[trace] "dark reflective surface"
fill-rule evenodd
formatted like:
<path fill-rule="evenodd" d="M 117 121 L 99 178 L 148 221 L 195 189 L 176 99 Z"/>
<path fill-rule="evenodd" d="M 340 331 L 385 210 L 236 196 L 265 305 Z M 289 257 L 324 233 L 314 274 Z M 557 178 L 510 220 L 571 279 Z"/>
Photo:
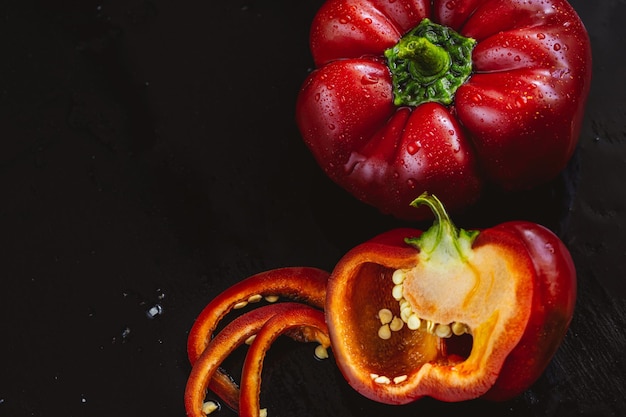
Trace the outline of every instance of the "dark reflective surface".
<path fill-rule="evenodd" d="M 295 96 L 312 64 L 307 43 L 309 24 L 321 1 L 267 0 L 181 3 L 161 1 L 4 2 L 0 5 L 1 73 L 0 231 L 3 241 L 0 292 L 0 415 L 184 416 L 183 392 L 189 370 L 185 349 L 187 333 L 198 313 L 216 293 L 252 274 L 275 267 L 305 265 L 329 269 L 351 247 L 400 223 L 360 204 L 325 178 L 300 140 L 294 121 Z M 563 176 L 533 192 L 505 195 L 491 190 L 480 204 L 454 220 L 461 227 L 484 227 L 515 218 L 537 221 L 557 232 L 570 248 L 579 272 L 579 296 L 576 314 L 566 340 L 542 378 L 523 396 L 511 402 L 445 404 L 427 399 L 408 406 L 394 408 L 366 401 L 347 386 L 331 359 L 322 363 L 313 359 L 312 347 L 281 340 L 271 351 L 265 367 L 263 401 L 272 416 L 412 416 L 435 412 L 446 416 L 468 411 L 504 416 L 620 416 L 626 414 L 624 365 L 626 300 L 624 227 L 626 200 L 622 178 L 626 159 L 626 87 L 623 80 L 626 5 L 621 2 L 572 1 L 588 28 L 594 50 L 594 79 L 578 151 Z M 218 415 L 233 416 L 223 409 Z"/>

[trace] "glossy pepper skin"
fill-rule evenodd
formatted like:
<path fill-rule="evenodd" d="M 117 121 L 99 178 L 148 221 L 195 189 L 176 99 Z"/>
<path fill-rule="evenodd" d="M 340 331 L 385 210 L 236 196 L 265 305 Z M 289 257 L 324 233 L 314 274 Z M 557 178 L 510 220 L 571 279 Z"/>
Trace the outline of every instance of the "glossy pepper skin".
<path fill-rule="evenodd" d="M 438 196 L 451 212 L 475 203 L 485 183 L 491 183 L 508 190 L 527 189 L 552 179 L 565 167 L 576 146 L 591 78 L 591 53 L 588 35 L 578 15 L 565 0 L 526 1 L 518 0 L 327 0 L 314 18 L 310 33 L 310 46 L 316 68 L 305 81 L 296 102 L 296 120 L 304 140 L 324 172 L 334 181 L 359 199 L 399 218 L 418 219 L 430 216 L 428 210 L 411 209 L 410 202 L 426 190 Z"/>
<path fill-rule="evenodd" d="M 509 222 L 481 231 L 465 231 L 452 225 L 439 199 L 423 194 L 414 203 L 430 206 L 436 215 L 435 225 L 426 232 L 407 228 L 392 230 L 354 248 L 343 257 L 332 272 L 328 283 L 325 311 L 333 354 L 345 378 L 354 389 L 370 399 L 389 404 L 405 404 L 426 396 L 445 401 L 460 401 L 478 398 L 501 400 L 513 398 L 527 389 L 539 378 L 564 338 L 573 314 L 576 296 L 576 272 L 569 252 L 556 235 L 539 224 L 520 221 Z M 386 309 L 389 317 L 382 318 Z"/>

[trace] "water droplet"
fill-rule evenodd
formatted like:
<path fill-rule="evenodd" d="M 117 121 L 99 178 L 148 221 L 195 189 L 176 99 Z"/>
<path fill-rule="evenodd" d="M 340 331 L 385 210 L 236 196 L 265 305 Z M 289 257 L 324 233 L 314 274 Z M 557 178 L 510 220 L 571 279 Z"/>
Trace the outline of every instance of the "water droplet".
<path fill-rule="evenodd" d="M 417 181 L 414 179 L 410 178 L 407 180 L 407 184 L 410 188 L 414 189 L 416 186 Z"/>
<path fill-rule="evenodd" d="M 349 21 L 345 18 L 342 18 L 338 21 L 342 24 L 345 24 Z"/>
<path fill-rule="evenodd" d="M 131 333 L 131 329 L 129 327 L 125 327 L 122 331 L 121 335 L 123 340 L 125 341 L 126 340 L 130 337 Z"/>
<path fill-rule="evenodd" d="M 448 10 L 453 10 L 456 6 L 456 2 L 453 0 L 449 1 L 448 1 L 445 6 Z"/>
<path fill-rule="evenodd" d="M 553 48 L 555 51 L 559 51 L 561 49 L 561 45 L 559 43 L 555 43 L 553 47 Z"/>
<path fill-rule="evenodd" d="M 545 246 L 545 248 L 548 252 L 553 253 L 555 252 L 555 250 L 552 244 L 548 243 L 546 243 Z"/>
<path fill-rule="evenodd" d="M 520 62 L 521 61 L 521 57 L 518 55 L 517 54 L 514 58 L 515 63 L 516 62 Z"/>
<path fill-rule="evenodd" d="M 450 136 L 454 136 L 455 135 L 455 131 L 451 129 L 449 131 L 448 129 L 448 133 Z"/>
<path fill-rule="evenodd" d="M 480 103 L 482 100 L 483 99 L 481 95 L 477 93 L 472 97 L 472 101 L 475 103 Z"/>
<path fill-rule="evenodd" d="M 407 152 L 411 155 L 415 155 L 421 148 L 421 144 L 418 140 L 418 142 L 408 144 L 407 147 Z"/>
<path fill-rule="evenodd" d="M 333 130 L 337 127 L 333 124 L 329 124 L 328 127 L 330 130 Z"/>
<path fill-rule="evenodd" d="M 545 39 L 545 34 L 541 33 L 539 33 L 536 35 L 538 39 L 542 40 Z"/>
<path fill-rule="evenodd" d="M 160 304 L 156 304 L 146 311 L 146 316 L 150 319 L 152 319 L 161 314 L 162 314 L 163 310 L 162 306 Z"/>
<path fill-rule="evenodd" d="M 527 103 L 527 97 L 524 96 L 520 96 L 515 99 L 515 105 L 519 108 L 520 108 Z"/>
<path fill-rule="evenodd" d="M 361 83 L 365 85 L 368 85 L 377 83 L 379 80 L 377 76 L 369 74 L 364 74 L 361 79 Z"/>
<path fill-rule="evenodd" d="M 321 96 L 320 97 L 320 93 L 316 93 L 314 99 L 317 103 L 319 101 Z"/>
<path fill-rule="evenodd" d="M 364 21 L 366 24 L 370 24 L 372 23 L 372 19 L 370 18 L 365 18 Z"/>

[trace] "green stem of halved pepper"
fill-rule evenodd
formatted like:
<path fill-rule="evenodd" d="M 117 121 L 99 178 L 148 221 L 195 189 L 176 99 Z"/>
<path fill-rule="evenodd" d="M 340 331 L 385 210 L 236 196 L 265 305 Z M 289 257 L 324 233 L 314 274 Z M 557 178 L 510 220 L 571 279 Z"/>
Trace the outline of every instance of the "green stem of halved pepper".
<path fill-rule="evenodd" d="M 465 262 L 468 258 L 474 241 L 480 232 L 473 229 L 469 231 L 457 228 L 450 219 L 442 203 L 436 196 L 423 193 L 410 204 L 415 207 L 425 205 L 429 207 L 435 215 L 435 220 L 432 226 L 417 238 L 409 238 L 405 239 L 406 243 L 419 249 L 423 257 L 436 261 L 447 262 L 454 259 Z"/>

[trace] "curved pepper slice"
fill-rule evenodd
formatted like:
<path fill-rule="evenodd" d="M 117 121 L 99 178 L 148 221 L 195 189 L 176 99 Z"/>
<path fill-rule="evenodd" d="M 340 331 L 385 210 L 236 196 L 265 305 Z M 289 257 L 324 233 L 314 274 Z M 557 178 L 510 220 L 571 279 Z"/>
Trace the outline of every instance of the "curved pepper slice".
<path fill-rule="evenodd" d="M 555 178 L 565 167 L 576 146 L 584 114 L 584 107 L 591 83 L 591 49 L 588 35 L 580 18 L 566 0 L 327 0 L 320 8 L 311 25 L 310 46 L 316 67 L 303 84 L 296 103 L 296 119 L 304 141 L 323 170 L 331 179 L 360 200 L 396 217 L 406 219 L 427 218 L 428 210 L 412 210 L 409 203 L 425 190 L 437 195 L 450 211 L 459 210 L 475 202 L 486 183 L 509 190 L 528 189 Z"/>
<path fill-rule="evenodd" d="M 288 303 L 281 303 L 262 307 L 256 309 L 237 318 L 231 322 L 209 342 L 202 354 L 194 362 L 187 384 L 185 394 L 185 404 L 188 416 L 204 416 L 203 407 L 207 389 L 211 383 L 210 387 L 231 409 L 238 410 L 240 393 L 239 389 L 229 377 L 219 367 L 222 363 L 234 350 L 256 334 L 272 317 L 283 313 L 293 306 Z"/>
<path fill-rule="evenodd" d="M 508 399 L 524 391 L 540 376 L 561 342 L 573 315 L 576 293 L 576 275 L 571 256 L 562 242 L 549 230 L 534 223 L 510 222 L 480 231 L 465 231 L 454 226 L 437 198 L 424 194 L 412 204 L 429 206 L 437 216 L 434 225 L 426 232 L 410 229 L 397 229 L 379 236 L 354 248 L 339 261 L 329 280 L 325 312 L 335 358 L 344 376 L 352 387 L 366 397 L 389 404 L 402 404 L 427 396 L 446 401 L 459 401 L 482 397 L 497 400 Z"/>
<path fill-rule="evenodd" d="M 251 415 L 258 416 L 259 410 L 260 374 L 264 357 L 272 342 L 281 334 L 287 334 L 295 340 L 303 342 L 318 341 L 323 349 L 329 348 L 330 344 L 322 312 L 302 304 L 287 302 L 257 308 L 237 318 L 231 322 L 210 341 L 206 348 L 194 364 L 187 383 L 184 399 L 188 417 L 205 417 L 206 413 L 203 407 L 207 388 L 211 388 L 215 392 L 223 399 L 232 410 L 239 411 L 241 416 Z M 247 353 L 242 374 L 242 392 L 231 382 L 221 386 L 222 379 L 215 385 L 208 385 L 213 383 L 222 363 L 233 351 L 252 338 L 251 345 Z"/>
<path fill-rule="evenodd" d="M 242 308 L 248 304 L 260 301 L 264 298 L 283 297 L 297 301 L 301 301 L 316 307 L 322 308 L 325 302 L 326 286 L 329 273 L 320 269 L 308 267 L 286 267 L 258 273 L 230 287 L 216 297 L 201 311 L 193 325 L 188 336 L 187 350 L 189 359 L 192 364 L 202 354 L 218 324 L 224 316 L 234 309 Z"/>
<path fill-rule="evenodd" d="M 230 407 L 236 411 L 239 407 L 239 389 L 229 375 L 217 367 L 234 349 L 258 331 L 273 315 L 281 313 L 284 305 L 268 306 L 257 309 L 243 315 L 228 325 L 212 340 L 213 334 L 221 320 L 231 311 L 265 299 L 270 302 L 276 302 L 280 297 L 300 301 L 319 308 L 323 308 L 325 297 L 326 285 L 329 273 L 320 269 L 307 267 L 286 267 L 263 272 L 252 276 L 232 286 L 213 299 L 200 313 L 190 331 L 187 344 L 188 357 L 193 367 L 186 390 L 185 402 L 189 415 L 203 415 L 201 409 L 207 386 Z M 202 358 L 201 363 L 195 364 Z"/>
<path fill-rule="evenodd" d="M 323 312 L 304 305 L 300 305 L 290 310 L 285 314 L 279 314 L 270 319 L 261 329 L 256 336 L 246 356 L 242 372 L 239 417 L 259 417 L 261 409 L 259 403 L 261 375 L 265 354 L 273 342 L 281 335 L 285 334 L 298 341 L 305 342 L 317 341 L 324 350 L 331 346 Z"/>

